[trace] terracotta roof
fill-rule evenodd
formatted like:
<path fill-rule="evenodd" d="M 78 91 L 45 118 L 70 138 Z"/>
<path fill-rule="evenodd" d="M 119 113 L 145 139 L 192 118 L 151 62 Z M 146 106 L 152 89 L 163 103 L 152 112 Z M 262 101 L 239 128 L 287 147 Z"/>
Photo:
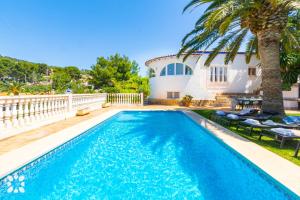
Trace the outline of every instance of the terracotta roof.
<path fill-rule="evenodd" d="M 171 57 L 174 57 L 178 55 L 176 54 L 173 54 L 164 56 L 156 57 L 145 62 L 146 67 L 147 66 L 151 63 L 156 61 L 159 60 Z M 203 54 L 209 54 L 213 52 L 211 51 L 198 51 L 196 52 L 190 55 L 192 55 L 197 56 Z M 219 54 L 225 54 L 228 52 L 219 52 Z M 245 52 L 239 52 L 236 54 L 245 54 Z"/>

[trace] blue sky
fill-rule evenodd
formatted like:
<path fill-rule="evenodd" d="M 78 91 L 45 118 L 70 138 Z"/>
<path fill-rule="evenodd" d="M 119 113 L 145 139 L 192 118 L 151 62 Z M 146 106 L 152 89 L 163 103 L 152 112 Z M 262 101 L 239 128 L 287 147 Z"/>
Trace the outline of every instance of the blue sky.
<path fill-rule="evenodd" d="M 77 66 L 82 69 L 88 68 L 96 62 L 96 58 L 100 56 L 108 56 L 117 52 L 130 58 L 138 62 L 142 70 L 141 74 L 145 74 L 144 62 L 148 59 L 157 56 L 168 54 L 176 53 L 180 47 L 180 41 L 185 34 L 192 29 L 196 20 L 201 14 L 201 8 L 194 12 L 182 14 L 182 8 L 191 0 L 6 0 L 2 0 L 0 4 L 2 8 L 0 14 L 0 54 L 30 61 L 46 63 L 51 65 L 66 66 L 72 65 Z"/>

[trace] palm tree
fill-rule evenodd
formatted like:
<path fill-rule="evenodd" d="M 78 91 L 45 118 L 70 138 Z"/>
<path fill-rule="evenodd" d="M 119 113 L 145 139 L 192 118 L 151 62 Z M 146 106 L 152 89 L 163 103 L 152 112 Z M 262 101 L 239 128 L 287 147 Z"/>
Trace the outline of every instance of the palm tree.
<path fill-rule="evenodd" d="M 7 92 L 9 94 L 18 95 L 22 92 L 24 84 L 17 82 L 13 81 L 13 82 L 0 84 L 2 85 L 1 89 L 3 92 Z"/>
<path fill-rule="evenodd" d="M 207 49 L 214 44 L 217 43 L 206 60 L 205 65 L 209 66 L 212 61 L 218 54 L 218 52 L 225 49 L 227 53 L 225 57 L 225 65 L 233 61 L 243 42 L 247 41 L 246 56 L 246 61 L 249 62 L 252 55 L 255 54 L 260 58 L 262 69 L 262 81 L 263 101 L 262 110 L 269 112 L 277 112 L 284 114 L 282 91 L 280 68 L 280 56 L 281 40 L 290 41 L 283 48 L 300 49 L 300 38 L 295 26 L 291 29 L 287 28 L 289 16 L 293 17 L 298 16 L 300 5 L 298 0 L 192 0 L 184 9 L 184 11 L 207 3 L 207 7 L 203 14 L 197 21 L 194 29 L 184 37 L 181 49 L 177 56 L 184 55 L 184 60 L 194 52 L 204 48 Z"/>

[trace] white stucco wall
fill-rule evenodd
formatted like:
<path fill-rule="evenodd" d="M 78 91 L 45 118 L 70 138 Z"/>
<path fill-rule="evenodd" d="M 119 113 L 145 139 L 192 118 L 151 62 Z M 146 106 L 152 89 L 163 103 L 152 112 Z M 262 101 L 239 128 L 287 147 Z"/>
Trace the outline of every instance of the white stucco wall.
<path fill-rule="evenodd" d="M 227 69 L 228 81 L 225 83 L 210 83 L 210 68 L 205 66 L 204 63 L 208 55 L 209 54 L 204 54 L 200 55 L 192 55 L 184 63 L 182 58 L 179 59 L 175 56 L 162 57 L 158 59 L 154 59 L 147 62 L 147 66 L 155 71 L 156 77 L 151 78 L 150 81 L 151 91 L 150 98 L 165 99 L 167 98 L 167 92 L 180 92 L 180 98 L 187 94 L 192 95 L 197 100 L 207 100 L 214 99 L 217 93 L 251 93 L 259 87 L 260 81 L 259 70 L 257 69 L 258 76 L 252 78 L 248 76 L 248 66 L 255 66 L 260 62 L 254 58 L 253 58 L 249 64 L 246 64 L 244 54 L 238 54 L 234 62 L 227 65 Z M 193 75 L 183 75 L 161 76 L 160 75 L 161 70 L 170 63 L 182 63 L 189 65 L 193 70 Z M 225 66 L 224 61 L 225 54 L 220 54 L 212 61 L 211 66 Z"/>
<path fill-rule="evenodd" d="M 295 100 L 298 99 L 299 97 L 299 88 L 298 84 L 296 84 L 292 86 L 290 91 L 283 91 L 283 96 L 285 100 L 284 101 L 284 106 L 285 108 L 294 109 L 298 108 L 298 102 Z M 290 100 L 286 100 L 288 99 L 292 99 Z M 292 100 L 293 98 L 294 100 Z"/>

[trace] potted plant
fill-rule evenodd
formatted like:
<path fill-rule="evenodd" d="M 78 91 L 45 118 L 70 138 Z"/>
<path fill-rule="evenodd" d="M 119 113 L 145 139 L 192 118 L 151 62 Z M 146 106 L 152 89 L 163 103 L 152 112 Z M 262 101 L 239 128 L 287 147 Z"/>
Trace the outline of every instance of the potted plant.
<path fill-rule="evenodd" d="M 186 95 L 182 98 L 181 102 L 183 106 L 189 107 L 193 98 L 191 95 Z"/>

